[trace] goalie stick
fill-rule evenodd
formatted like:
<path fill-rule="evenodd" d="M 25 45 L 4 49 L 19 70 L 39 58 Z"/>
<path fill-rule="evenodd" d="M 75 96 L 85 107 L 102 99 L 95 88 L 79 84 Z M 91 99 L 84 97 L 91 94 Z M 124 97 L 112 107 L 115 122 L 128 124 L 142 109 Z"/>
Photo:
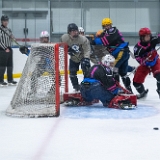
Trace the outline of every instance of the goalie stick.
<path fill-rule="evenodd" d="M 22 54 L 24 54 L 28 55 L 29 51 L 29 49 L 25 46 L 21 45 L 10 35 L 1 27 L 0 26 L 0 30 L 1 30 L 8 36 L 9 36 L 10 39 L 17 44 L 20 48 L 21 49 L 19 49 Z"/>

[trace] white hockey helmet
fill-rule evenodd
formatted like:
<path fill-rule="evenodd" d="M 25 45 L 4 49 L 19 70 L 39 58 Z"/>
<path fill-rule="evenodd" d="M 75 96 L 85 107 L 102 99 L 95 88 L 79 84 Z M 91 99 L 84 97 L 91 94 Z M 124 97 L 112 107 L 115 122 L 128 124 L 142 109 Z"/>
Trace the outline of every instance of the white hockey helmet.
<path fill-rule="evenodd" d="M 106 65 L 107 66 L 111 66 L 111 62 L 113 64 L 115 62 L 115 58 L 111 55 L 107 55 L 103 57 L 102 60 L 102 64 Z M 112 67 L 113 67 L 113 66 L 112 65 Z"/>
<path fill-rule="evenodd" d="M 84 28 L 82 27 L 78 27 L 78 31 L 82 33 L 85 32 Z"/>
<path fill-rule="evenodd" d="M 42 31 L 40 35 L 40 38 L 47 37 L 49 38 L 49 33 L 46 31 Z"/>

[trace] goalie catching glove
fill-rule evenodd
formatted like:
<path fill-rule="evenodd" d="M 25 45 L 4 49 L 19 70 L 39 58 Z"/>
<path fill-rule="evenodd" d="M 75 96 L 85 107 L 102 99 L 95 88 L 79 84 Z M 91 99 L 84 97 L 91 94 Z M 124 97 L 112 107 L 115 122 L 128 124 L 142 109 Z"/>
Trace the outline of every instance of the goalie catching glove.
<path fill-rule="evenodd" d="M 30 51 L 26 46 L 20 46 L 19 51 L 23 54 L 29 55 Z"/>

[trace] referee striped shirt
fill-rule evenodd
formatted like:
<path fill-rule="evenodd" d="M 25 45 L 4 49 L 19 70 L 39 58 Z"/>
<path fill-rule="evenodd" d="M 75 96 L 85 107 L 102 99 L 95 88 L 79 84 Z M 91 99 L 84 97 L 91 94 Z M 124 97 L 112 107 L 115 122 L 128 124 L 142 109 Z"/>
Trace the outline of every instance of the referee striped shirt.
<path fill-rule="evenodd" d="M 10 37 L 8 36 L 12 36 L 12 32 L 9 28 L 5 27 L 2 25 L 0 27 L 0 48 L 4 49 L 5 50 L 9 47 L 11 47 L 12 41 Z M 1 30 L 2 27 L 3 30 Z M 6 31 L 7 33 L 8 34 L 5 33 Z"/>

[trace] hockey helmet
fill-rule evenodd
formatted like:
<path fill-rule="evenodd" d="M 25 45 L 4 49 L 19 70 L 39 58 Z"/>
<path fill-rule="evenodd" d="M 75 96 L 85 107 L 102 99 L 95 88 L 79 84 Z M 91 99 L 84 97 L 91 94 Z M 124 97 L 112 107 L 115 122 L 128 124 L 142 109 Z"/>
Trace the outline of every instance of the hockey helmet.
<path fill-rule="evenodd" d="M 78 27 L 78 31 L 82 33 L 85 32 L 84 28 L 82 27 Z"/>
<path fill-rule="evenodd" d="M 67 30 L 68 33 L 72 31 L 76 31 L 77 30 L 78 32 L 78 26 L 74 23 L 72 23 L 68 25 Z"/>
<path fill-rule="evenodd" d="M 103 57 L 102 60 L 102 64 L 103 64 L 107 66 L 111 66 L 111 63 L 114 63 L 115 62 L 115 58 L 111 55 L 107 55 Z M 113 67 L 114 66 L 112 66 L 112 67 Z"/>
<path fill-rule="evenodd" d="M 113 24 L 112 23 L 112 20 L 109 18 L 104 18 L 102 21 L 102 26 L 109 25 Z"/>
<path fill-rule="evenodd" d="M 151 35 L 151 33 L 150 29 L 145 27 L 146 28 L 142 28 L 139 30 L 139 34 L 140 38 L 142 36 L 148 35 Z"/>
<path fill-rule="evenodd" d="M 46 31 L 42 31 L 40 35 L 40 38 L 46 37 L 49 38 L 49 33 Z"/>
<path fill-rule="evenodd" d="M 10 18 L 6 15 L 2 15 L 1 17 L 1 21 L 8 21 L 9 19 Z"/>

